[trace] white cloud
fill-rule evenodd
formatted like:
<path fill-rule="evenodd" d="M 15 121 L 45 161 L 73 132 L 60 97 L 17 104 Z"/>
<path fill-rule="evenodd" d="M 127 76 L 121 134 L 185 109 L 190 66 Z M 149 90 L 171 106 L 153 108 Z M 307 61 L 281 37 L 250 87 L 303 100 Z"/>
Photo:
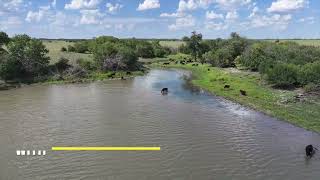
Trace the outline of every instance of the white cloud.
<path fill-rule="evenodd" d="M 20 27 L 22 23 L 22 22 L 19 17 L 15 16 L 11 16 L 7 18 L 8 19 L 2 20 L 0 22 L 0 30 L 6 30 Z"/>
<path fill-rule="evenodd" d="M 82 15 L 80 20 L 80 24 L 85 25 L 98 24 L 102 23 L 100 21 L 101 17 L 103 17 L 103 15 L 98 11 L 100 10 L 96 9 L 94 10 L 81 10 L 80 12 Z"/>
<path fill-rule="evenodd" d="M 252 17 L 256 16 L 259 11 L 259 8 L 258 7 L 254 7 L 250 15 L 249 14 L 249 18 L 253 18 Z"/>
<path fill-rule="evenodd" d="M 159 0 L 144 0 L 144 2 L 139 4 L 139 5 L 137 9 L 139 11 L 147 10 L 152 9 L 160 8 L 160 5 Z"/>
<path fill-rule="evenodd" d="M 21 7 L 23 4 L 23 0 L 0 0 L 0 14 L 4 14 L 12 12 L 15 12 L 19 10 L 21 11 Z"/>
<path fill-rule="evenodd" d="M 65 5 L 65 9 L 94 9 L 100 4 L 101 0 L 72 0 L 70 3 Z"/>
<path fill-rule="evenodd" d="M 208 29 L 217 30 L 215 31 L 226 30 L 228 27 L 228 25 L 221 22 L 220 23 L 210 22 L 206 22 L 205 25 L 206 28 Z"/>
<path fill-rule="evenodd" d="M 297 21 L 303 23 L 314 24 L 315 22 L 315 17 L 307 17 L 305 18 L 301 18 Z"/>
<path fill-rule="evenodd" d="M 277 13 L 289 12 L 300 9 L 304 8 L 309 2 L 308 0 L 277 0 L 274 2 L 272 2 L 271 6 L 266 10 L 269 12 L 279 12 Z"/>
<path fill-rule="evenodd" d="M 270 16 L 262 15 L 264 16 L 257 15 L 251 18 L 251 20 L 249 23 L 250 27 L 253 28 L 274 27 L 273 28 L 282 30 L 287 28 L 288 25 L 292 19 L 292 17 L 290 14 L 284 15 L 275 14 Z"/>
<path fill-rule="evenodd" d="M 224 19 L 224 18 L 223 14 L 218 14 L 213 11 L 207 11 L 206 14 L 206 19 L 210 20 L 219 19 Z"/>
<path fill-rule="evenodd" d="M 180 0 L 179 3 L 177 11 L 180 12 L 190 11 L 200 8 L 206 9 L 207 8 L 215 1 L 213 0 Z"/>
<path fill-rule="evenodd" d="M 186 15 L 182 13 L 177 12 L 179 13 L 162 13 L 161 12 L 160 17 L 169 18 L 171 18 L 182 17 Z"/>
<path fill-rule="evenodd" d="M 215 2 L 217 3 L 220 8 L 225 9 L 233 10 L 238 8 L 242 6 L 249 5 L 253 1 L 249 0 L 216 0 Z"/>
<path fill-rule="evenodd" d="M 51 4 L 51 6 L 55 8 L 56 6 L 56 0 L 53 0 Z"/>
<path fill-rule="evenodd" d="M 171 30 L 177 30 L 185 28 L 190 28 L 195 26 L 195 22 L 196 22 L 195 18 L 191 15 L 188 15 L 184 17 L 180 17 L 176 19 L 175 24 L 170 24 L 168 28 Z"/>
<path fill-rule="evenodd" d="M 235 11 L 232 11 L 228 12 L 226 16 L 226 20 L 231 21 L 232 21 L 238 18 L 239 16 L 237 12 Z"/>
<path fill-rule="evenodd" d="M 114 14 L 120 10 L 123 6 L 122 4 L 117 3 L 113 5 L 114 4 L 108 3 L 106 4 L 107 10 L 108 12 L 112 14 Z"/>
<path fill-rule="evenodd" d="M 45 16 L 49 14 L 50 6 L 44 6 L 40 7 L 38 11 L 30 11 L 28 12 L 26 18 L 24 19 L 28 22 L 40 22 Z"/>

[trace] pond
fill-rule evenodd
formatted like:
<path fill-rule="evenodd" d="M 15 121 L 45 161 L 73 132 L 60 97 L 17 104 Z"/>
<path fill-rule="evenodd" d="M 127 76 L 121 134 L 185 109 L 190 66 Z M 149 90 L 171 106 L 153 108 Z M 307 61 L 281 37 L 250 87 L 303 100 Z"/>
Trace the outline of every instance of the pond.
<path fill-rule="evenodd" d="M 180 70 L 155 70 L 150 71 L 147 75 L 125 80 L 114 80 L 84 84 L 52 85 L 38 85 L 0 92 L 0 179 L 182 179 L 241 179 L 245 180 L 254 179 L 316 179 L 320 177 L 320 152 L 309 160 L 305 158 L 304 148 L 308 144 L 320 144 L 320 134 L 310 132 L 215 96 L 189 86 L 184 77 L 190 73 Z M 51 146 L 160 146 L 162 151 L 98 151 L 51 151 Z M 46 156 L 17 156 L 15 151 L 20 149 L 37 149 L 46 150 Z M 170 89 L 168 95 L 164 96 L 159 93 L 164 86 Z"/>

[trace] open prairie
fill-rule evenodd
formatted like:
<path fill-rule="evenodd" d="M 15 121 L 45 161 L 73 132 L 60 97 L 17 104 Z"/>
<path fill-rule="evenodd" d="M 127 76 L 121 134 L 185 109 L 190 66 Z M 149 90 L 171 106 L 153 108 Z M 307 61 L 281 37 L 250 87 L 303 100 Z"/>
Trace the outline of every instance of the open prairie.
<path fill-rule="evenodd" d="M 71 61 L 70 62 L 70 63 L 74 63 L 77 59 L 83 59 L 90 60 L 92 59 L 92 55 L 90 54 L 79 53 L 71 52 L 66 52 L 68 51 L 62 52 L 61 49 L 63 47 L 67 48 L 69 45 L 73 45 L 74 44 L 73 42 L 69 42 L 62 40 L 43 40 L 43 42 L 46 47 L 49 51 L 48 55 L 50 58 L 50 63 L 54 63 L 58 61 L 61 58 L 65 58 Z"/>

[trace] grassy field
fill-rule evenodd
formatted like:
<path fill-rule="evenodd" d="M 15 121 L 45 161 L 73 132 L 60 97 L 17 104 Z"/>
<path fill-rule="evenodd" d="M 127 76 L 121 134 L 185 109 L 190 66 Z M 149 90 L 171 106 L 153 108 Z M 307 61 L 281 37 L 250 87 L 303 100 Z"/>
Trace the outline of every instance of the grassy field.
<path fill-rule="evenodd" d="M 295 101 L 295 95 L 299 92 L 293 91 L 278 90 L 270 87 L 260 78 L 259 74 L 243 71 L 217 68 L 207 65 L 191 66 L 191 64 L 184 65 L 171 63 L 165 68 L 180 68 L 187 69 L 193 72 L 193 78 L 192 83 L 195 85 L 207 90 L 212 93 L 250 107 L 267 114 L 273 116 L 309 130 L 320 132 L 320 100 L 310 96 L 310 101 L 299 102 Z M 247 92 L 247 96 L 241 96 L 239 90 L 244 90 Z M 151 66 L 163 67 L 162 63 L 155 63 Z M 229 89 L 224 88 L 225 85 L 230 85 Z"/>
<path fill-rule="evenodd" d="M 285 40 L 280 40 L 280 42 L 287 42 L 285 41 L 289 42 L 287 41 L 291 42 L 295 42 L 301 45 L 312 46 L 314 46 L 319 47 L 320 45 L 320 39 L 311 39 L 301 40 L 303 39 L 299 40 L 289 39 L 283 39 Z M 270 41 L 274 42 L 276 40 L 267 40 Z"/>
<path fill-rule="evenodd" d="M 53 63 L 57 62 L 61 57 L 69 59 L 71 64 L 73 64 L 76 60 L 80 58 L 90 60 L 92 59 L 92 55 L 91 54 L 87 54 L 68 52 L 62 52 L 61 49 L 62 47 L 66 47 L 66 49 L 68 45 L 73 45 L 73 42 L 68 42 L 60 40 L 56 40 L 50 41 L 45 40 L 44 42 L 43 40 L 44 45 L 46 46 L 49 51 L 48 56 L 49 56 L 51 60 L 50 62 Z"/>
<path fill-rule="evenodd" d="M 182 41 L 160 41 L 160 45 L 166 47 L 168 47 L 178 49 L 179 46 L 185 43 Z"/>

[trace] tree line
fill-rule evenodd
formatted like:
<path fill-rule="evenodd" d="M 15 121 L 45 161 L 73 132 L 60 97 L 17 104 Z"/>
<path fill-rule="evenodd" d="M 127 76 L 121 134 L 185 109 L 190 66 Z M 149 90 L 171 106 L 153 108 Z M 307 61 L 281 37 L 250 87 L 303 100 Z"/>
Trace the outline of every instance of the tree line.
<path fill-rule="evenodd" d="M 62 47 L 61 51 L 66 51 L 82 53 L 89 53 L 93 54 L 93 61 L 81 59 L 79 59 L 72 66 L 68 59 L 62 58 L 57 62 L 51 65 L 48 55 L 49 50 L 44 45 L 41 40 L 35 39 L 25 35 L 17 35 L 11 38 L 4 32 L 0 32 L 0 79 L 7 80 L 11 80 L 29 82 L 34 82 L 43 81 L 50 78 L 61 79 L 65 79 L 62 77 L 77 77 L 82 78 L 87 76 L 94 71 L 100 71 L 104 72 L 121 70 L 126 71 L 137 71 L 143 69 L 142 65 L 138 61 L 139 57 L 145 58 L 164 57 L 171 53 L 170 48 L 162 47 L 159 43 L 159 41 L 149 41 L 133 39 L 126 39 L 124 40 L 109 36 L 103 36 L 90 40 L 77 41 L 74 44 L 67 47 Z"/>
<path fill-rule="evenodd" d="M 111 71 L 132 71 L 141 70 L 143 67 L 137 58 L 145 58 L 166 57 L 171 54 L 178 52 L 191 55 L 195 61 L 202 63 L 208 63 L 214 66 L 223 68 L 232 67 L 243 67 L 252 71 L 257 71 L 267 80 L 274 85 L 280 87 L 297 87 L 313 85 L 320 86 L 320 48 L 311 46 L 300 45 L 294 42 L 288 42 L 253 40 L 242 37 L 236 33 L 232 33 L 228 39 L 223 39 L 219 38 L 211 40 L 204 40 L 201 33 L 192 32 L 191 36 L 182 38 L 183 44 L 176 50 L 161 46 L 158 40 L 153 41 L 134 39 L 120 39 L 110 36 L 103 36 L 93 39 L 76 41 L 74 44 L 67 47 L 62 47 L 61 51 L 67 51 L 81 53 L 91 53 L 94 61 L 78 59 L 75 64 L 71 64 L 68 59 L 62 58 L 54 64 L 50 64 L 49 51 L 40 40 L 32 38 L 26 35 L 17 35 L 11 38 L 4 32 L 0 32 L 0 79 L 7 80 L 14 80 L 36 82 L 50 78 L 61 79 L 65 77 L 86 77 L 92 72 L 100 71 L 104 72 Z"/>
<path fill-rule="evenodd" d="M 186 43 L 178 48 L 180 52 L 192 55 L 195 60 L 204 63 L 209 63 L 213 66 L 224 68 L 231 67 L 243 67 L 252 71 L 257 71 L 267 80 L 275 86 L 284 88 L 291 87 L 297 87 L 309 85 L 314 86 L 320 86 L 320 48 L 311 46 L 300 45 L 295 42 L 282 42 L 276 41 L 272 42 L 260 40 L 252 40 L 242 37 L 236 33 L 231 33 L 230 38 L 226 39 L 219 38 L 212 40 L 203 40 L 202 35 L 192 31 L 191 37 L 185 37 L 182 39 Z"/>

